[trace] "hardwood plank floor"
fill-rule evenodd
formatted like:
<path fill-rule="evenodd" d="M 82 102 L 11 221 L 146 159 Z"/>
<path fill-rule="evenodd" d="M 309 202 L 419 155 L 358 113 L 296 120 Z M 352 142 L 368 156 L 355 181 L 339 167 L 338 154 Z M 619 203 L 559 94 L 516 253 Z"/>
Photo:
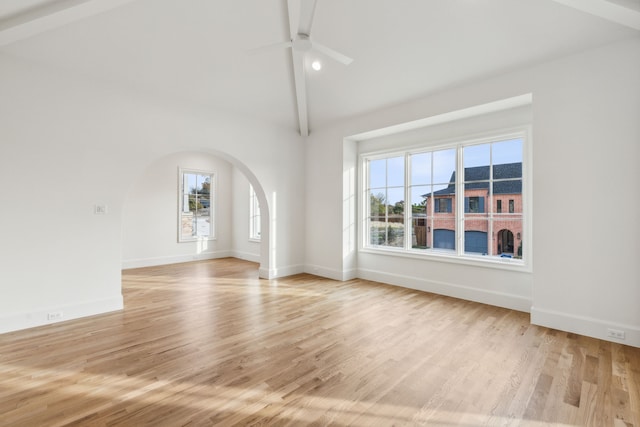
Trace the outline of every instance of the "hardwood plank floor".
<path fill-rule="evenodd" d="M 305 275 L 270 281 L 257 279 L 257 265 L 234 258 L 123 271 L 124 311 L 0 335 L 0 426 L 180 426 L 184 425 L 399 426 L 585 426 L 640 427 L 640 349 L 530 325 L 528 314 L 362 280 L 338 282 Z"/>

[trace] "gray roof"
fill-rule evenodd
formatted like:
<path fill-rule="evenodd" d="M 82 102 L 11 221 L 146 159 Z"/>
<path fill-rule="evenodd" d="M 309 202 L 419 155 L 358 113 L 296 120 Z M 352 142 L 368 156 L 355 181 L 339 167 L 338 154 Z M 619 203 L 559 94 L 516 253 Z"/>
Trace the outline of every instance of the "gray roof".
<path fill-rule="evenodd" d="M 507 181 L 494 181 L 493 186 L 493 194 L 522 194 L 522 162 L 517 163 L 502 164 L 493 166 L 493 179 L 497 180 L 510 179 Z M 489 184 L 490 170 L 489 166 L 472 167 L 465 168 L 465 190 L 478 189 L 489 189 Z M 434 192 L 435 195 L 451 195 L 455 193 L 456 172 L 454 171 L 451 176 L 449 184 L 447 188 Z M 430 193 L 423 195 L 423 197 L 429 197 Z"/>

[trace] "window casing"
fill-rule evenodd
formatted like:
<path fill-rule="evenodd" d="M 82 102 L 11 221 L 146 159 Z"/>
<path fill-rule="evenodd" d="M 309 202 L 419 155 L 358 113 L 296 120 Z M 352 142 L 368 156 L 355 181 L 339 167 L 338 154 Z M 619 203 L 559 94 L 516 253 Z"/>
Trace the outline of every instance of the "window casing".
<path fill-rule="evenodd" d="M 211 240 L 215 238 L 215 224 L 214 219 L 215 203 L 215 177 L 214 173 L 193 170 L 179 169 L 178 236 L 178 242 L 184 242 L 202 240 Z"/>
<path fill-rule="evenodd" d="M 478 261 L 524 265 L 527 253 L 523 248 L 526 221 L 524 183 L 526 131 L 479 140 L 458 142 L 434 147 L 416 148 L 390 153 L 365 155 L 361 156 L 363 173 L 362 177 L 363 205 L 362 249 L 412 255 L 441 256 Z M 509 213 L 503 213 L 503 202 L 509 204 Z M 405 200 L 411 201 L 405 208 Z"/>
<path fill-rule="evenodd" d="M 250 192 L 249 197 L 249 239 L 253 241 L 260 241 L 261 237 L 261 225 L 260 210 L 259 201 L 255 192 L 251 184 L 250 184 L 249 188 Z"/>

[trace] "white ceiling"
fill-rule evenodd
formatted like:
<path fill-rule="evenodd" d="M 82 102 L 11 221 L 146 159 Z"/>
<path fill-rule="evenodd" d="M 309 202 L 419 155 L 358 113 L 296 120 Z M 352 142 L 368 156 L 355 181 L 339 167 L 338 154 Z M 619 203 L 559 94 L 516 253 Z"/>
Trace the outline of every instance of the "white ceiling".
<path fill-rule="evenodd" d="M 55 0 L 2 0 L 0 3 L 0 16 L 4 20 L 25 12 L 26 11 L 38 8 L 50 3 Z"/>
<path fill-rule="evenodd" d="M 121 85 L 134 90 L 254 117 L 292 128 L 298 128 L 290 51 L 283 49 L 248 55 L 246 50 L 290 39 L 287 0 L 0 0 L 0 53 L 20 57 L 70 74 Z M 324 68 L 319 72 L 307 71 L 309 126 L 311 131 L 334 121 L 416 99 L 437 91 L 627 38 L 640 37 L 640 28 L 633 27 L 640 15 L 640 0 L 533 0 L 318 0 L 312 32 L 314 39 L 353 58 L 354 62 L 348 67 L 323 58 Z M 608 13 L 610 4 L 616 7 L 613 19 Z M 581 6 L 590 4 L 596 8 L 587 10 Z M 622 21 L 629 17 L 633 25 Z"/>

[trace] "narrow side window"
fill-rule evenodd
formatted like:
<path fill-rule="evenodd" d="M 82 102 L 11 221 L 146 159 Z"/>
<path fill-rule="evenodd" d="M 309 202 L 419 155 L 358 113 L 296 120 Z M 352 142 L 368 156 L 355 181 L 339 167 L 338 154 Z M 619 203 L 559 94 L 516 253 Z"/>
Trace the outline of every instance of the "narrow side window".
<path fill-rule="evenodd" d="M 203 239 L 210 239 L 214 237 L 214 223 L 213 219 L 214 205 L 214 173 L 186 170 L 181 169 L 179 172 L 179 218 L 178 241 L 182 242 Z"/>

